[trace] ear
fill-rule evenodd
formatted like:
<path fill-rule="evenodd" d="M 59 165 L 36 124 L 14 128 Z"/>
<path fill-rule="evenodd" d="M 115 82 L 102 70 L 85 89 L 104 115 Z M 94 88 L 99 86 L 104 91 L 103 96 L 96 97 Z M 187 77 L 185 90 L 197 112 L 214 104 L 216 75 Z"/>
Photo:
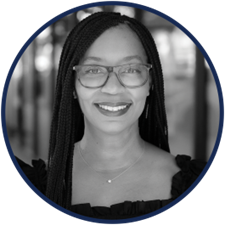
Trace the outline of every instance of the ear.
<path fill-rule="evenodd" d="M 78 99 L 77 98 L 75 91 L 73 91 L 73 95 L 74 99 Z"/>
<path fill-rule="evenodd" d="M 154 87 L 153 83 L 152 82 L 151 76 L 150 75 L 149 84 L 149 90 L 147 96 L 151 95 L 150 94 L 150 91 L 153 91 Z"/>
<path fill-rule="evenodd" d="M 73 95 L 74 99 L 77 99 L 77 95 L 75 90 L 73 90 Z"/>
<path fill-rule="evenodd" d="M 150 69 L 149 74 L 149 91 L 147 96 L 149 96 L 151 91 L 153 91 L 154 87 L 154 85 L 152 79 L 152 69 Z"/>

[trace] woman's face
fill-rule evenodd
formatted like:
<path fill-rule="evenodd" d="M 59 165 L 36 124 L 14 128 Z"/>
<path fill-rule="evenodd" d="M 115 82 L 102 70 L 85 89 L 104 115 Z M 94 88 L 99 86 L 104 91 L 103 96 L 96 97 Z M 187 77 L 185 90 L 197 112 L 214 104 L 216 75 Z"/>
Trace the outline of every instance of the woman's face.
<path fill-rule="evenodd" d="M 85 125 L 97 128 L 106 133 L 115 134 L 138 125 L 138 119 L 142 112 L 143 111 L 146 99 L 149 93 L 150 78 L 145 84 L 146 85 L 133 89 L 127 88 L 121 85 L 114 72 L 112 72 L 106 84 L 102 88 L 91 89 L 83 87 L 77 79 L 76 82 L 76 90 L 80 106 L 83 112 L 85 120 Z M 121 25 L 114 28 L 112 28 L 104 32 L 90 47 L 79 64 L 82 65 L 92 65 L 115 66 L 124 64 L 139 63 L 147 63 L 147 57 L 144 49 L 140 41 L 135 33 L 131 29 L 124 25 Z"/>

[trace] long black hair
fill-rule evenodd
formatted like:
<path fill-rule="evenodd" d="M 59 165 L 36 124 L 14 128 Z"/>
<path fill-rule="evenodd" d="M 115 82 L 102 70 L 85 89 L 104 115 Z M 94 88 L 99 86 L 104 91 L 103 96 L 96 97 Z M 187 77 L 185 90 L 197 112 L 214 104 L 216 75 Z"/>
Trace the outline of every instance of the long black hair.
<path fill-rule="evenodd" d="M 150 33 L 146 27 L 136 20 L 118 13 L 106 12 L 100 12 L 91 15 L 79 23 L 69 34 L 63 48 L 60 60 L 56 87 L 55 100 L 51 128 L 48 164 L 48 179 L 47 183 L 46 196 L 53 201 L 63 207 L 70 209 L 71 201 L 71 195 L 72 175 L 74 143 L 78 142 L 82 138 L 84 131 L 84 122 L 82 112 L 80 107 L 78 101 L 73 98 L 73 94 L 75 82 L 75 75 L 73 70 L 73 66 L 78 64 L 80 60 L 90 46 L 103 32 L 112 27 L 118 26 L 120 24 L 125 24 L 137 34 L 146 52 L 148 59 L 148 63 L 152 64 L 151 74 L 152 82 L 150 89 L 150 94 L 147 98 L 144 110 L 139 119 L 139 132 L 142 139 L 157 146 L 169 153 L 168 134 L 167 123 L 164 100 L 164 85 L 161 65 L 157 49 L 154 41 Z"/>

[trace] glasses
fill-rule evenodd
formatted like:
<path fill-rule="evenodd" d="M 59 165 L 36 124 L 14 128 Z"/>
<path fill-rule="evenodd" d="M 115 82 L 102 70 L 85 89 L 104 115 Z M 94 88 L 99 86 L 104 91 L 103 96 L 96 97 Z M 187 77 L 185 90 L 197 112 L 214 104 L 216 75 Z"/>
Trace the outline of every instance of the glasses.
<path fill-rule="evenodd" d="M 81 85 L 87 88 L 99 88 L 104 86 L 107 82 L 111 73 L 114 72 L 118 79 L 121 85 L 128 88 L 135 88 L 143 86 L 148 80 L 149 78 L 149 71 L 152 67 L 152 65 L 148 64 L 125 64 L 127 65 L 111 66 L 89 65 L 77 65 L 72 68 L 77 72 L 78 79 Z"/>

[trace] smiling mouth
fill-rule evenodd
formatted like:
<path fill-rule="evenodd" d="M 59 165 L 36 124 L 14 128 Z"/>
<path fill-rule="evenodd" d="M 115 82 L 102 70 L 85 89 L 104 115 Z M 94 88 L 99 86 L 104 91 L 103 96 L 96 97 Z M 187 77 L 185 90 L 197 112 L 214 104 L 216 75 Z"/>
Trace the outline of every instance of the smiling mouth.
<path fill-rule="evenodd" d="M 126 105 L 116 106 L 116 107 L 104 105 L 99 104 L 98 106 L 103 109 L 111 112 L 114 112 L 122 110 L 129 106 L 128 104 Z"/>
<path fill-rule="evenodd" d="M 115 103 L 117 104 L 109 103 L 96 103 L 94 104 L 99 110 L 99 111 L 105 115 L 110 116 L 119 116 L 125 114 L 128 110 L 131 105 L 131 103 Z"/>

